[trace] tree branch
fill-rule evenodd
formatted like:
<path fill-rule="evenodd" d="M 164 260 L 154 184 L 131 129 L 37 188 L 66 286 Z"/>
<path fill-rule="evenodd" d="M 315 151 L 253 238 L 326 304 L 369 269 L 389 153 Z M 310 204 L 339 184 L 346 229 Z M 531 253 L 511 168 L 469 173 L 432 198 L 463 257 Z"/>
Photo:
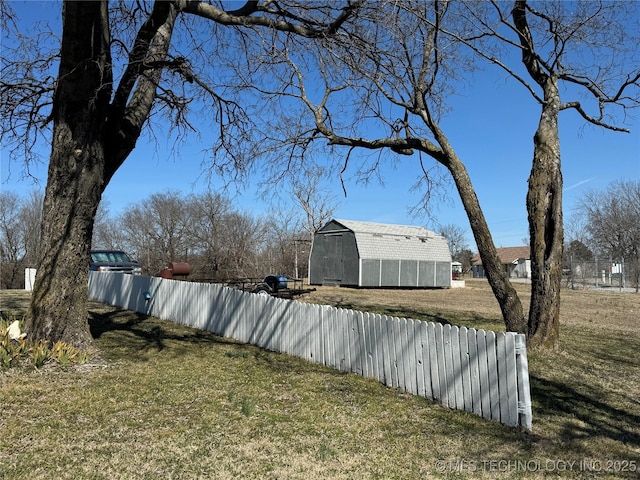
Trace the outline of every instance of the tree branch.
<path fill-rule="evenodd" d="M 357 0 L 343 8 L 334 21 L 324 26 L 316 26 L 313 22 L 303 21 L 297 24 L 282 20 L 276 20 L 263 16 L 251 16 L 257 12 L 270 13 L 267 9 L 256 2 L 248 2 L 240 9 L 228 12 L 217 8 L 210 4 L 197 0 L 176 0 L 176 5 L 180 11 L 206 18 L 222 25 L 235 26 L 259 26 L 272 28 L 278 31 L 292 33 L 308 38 L 318 38 L 332 35 L 356 12 L 364 0 Z"/>

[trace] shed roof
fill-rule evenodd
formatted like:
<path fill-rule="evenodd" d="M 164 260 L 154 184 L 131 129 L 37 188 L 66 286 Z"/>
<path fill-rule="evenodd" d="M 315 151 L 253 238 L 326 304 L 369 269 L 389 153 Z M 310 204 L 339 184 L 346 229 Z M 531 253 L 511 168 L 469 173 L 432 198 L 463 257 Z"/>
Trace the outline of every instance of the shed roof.
<path fill-rule="evenodd" d="M 336 219 L 334 221 L 354 233 L 360 258 L 365 259 L 410 260 L 442 261 L 451 262 L 451 255 L 445 238 L 423 227 L 375 223 Z"/>

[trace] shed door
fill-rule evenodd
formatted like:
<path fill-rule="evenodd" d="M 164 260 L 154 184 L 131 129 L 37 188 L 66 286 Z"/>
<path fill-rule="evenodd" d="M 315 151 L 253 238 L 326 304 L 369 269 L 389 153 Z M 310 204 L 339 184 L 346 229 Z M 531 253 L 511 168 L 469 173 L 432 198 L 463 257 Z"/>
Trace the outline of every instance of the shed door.
<path fill-rule="evenodd" d="M 324 262 L 324 278 L 323 283 L 341 283 L 343 276 L 343 237 L 341 233 L 336 235 L 327 235 L 326 240 L 326 248 Z"/>

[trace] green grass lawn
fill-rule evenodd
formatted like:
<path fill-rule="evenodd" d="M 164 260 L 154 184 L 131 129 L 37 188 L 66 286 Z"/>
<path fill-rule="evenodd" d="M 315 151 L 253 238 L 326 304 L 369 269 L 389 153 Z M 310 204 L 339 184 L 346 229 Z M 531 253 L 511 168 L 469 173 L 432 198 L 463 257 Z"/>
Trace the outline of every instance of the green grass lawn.
<path fill-rule="evenodd" d="M 216 479 L 239 478 L 293 479 L 558 478 L 638 478 L 640 465 L 640 332 L 621 333 L 598 325 L 563 327 L 562 349 L 554 353 L 537 353 L 529 355 L 533 409 L 533 433 L 511 429 L 468 413 L 450 410 L 427 400 L 384 387 L 376 381 L 345 374 L 292 357 L 263 350 L 159 320 L 93 303 L 89 321 L 104 361 L 77 367 L 11 370 L 0 374 L 0 479 Z M 3 309 L 10 305 L 17 312 L 26 302 L 0 295 Z M 455 314 L 438 312 L 453 323 L 457 320 Z"/>

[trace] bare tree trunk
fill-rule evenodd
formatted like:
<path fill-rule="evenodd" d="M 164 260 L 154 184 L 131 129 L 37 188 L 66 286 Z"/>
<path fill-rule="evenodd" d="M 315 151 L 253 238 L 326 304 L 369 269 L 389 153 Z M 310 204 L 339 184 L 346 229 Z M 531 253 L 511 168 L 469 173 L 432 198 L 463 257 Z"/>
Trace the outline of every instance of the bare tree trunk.
<path fill-rule="evenodd" d="M 59 79 L 54 98 L 53 113 L 54 125 L 52 147 L 44 202 L 41 236 L 42 248 L 26 330 L 31 338 L 65 342 L 85 350 L 92 350 L 93 342 L 87 322 L 87 290 L 89 255 L 94 219 L 104 186 L 105 157 L 104 150 L 104 133 L 112 85 L 107 2 L 66 2 L 63 11 L 63 33 Z"/>
<path fill-rule="evenodd" d="M 534 155 L 527 197 L 528 220 L 530 228 L 532 283 L 528 330 L 527 334 L 528 344 L 532 347 L 554 348 L 559 338 L 560 292 L 562 275 L 563 236 L 562 191 L 563 182 L 562 178 L 558 126 L 558 116 L 560 105 L 560 98 L 553 77 L 548 77 L 545 88 L 545 103 L 543 107 L 538 128 L 534 138 Z"/>
<path fill-rule="evenodd" d="M 528 345 L 534 348 L 539 347 L 550 349 L 555 347 L 559 337 L 559 314 L 562 271 L 563 236 L 562 195 L 563 183 L 561 169 L 558 123 L 558 117 L 561 105 L 556 75 L 547 72 L 535 52 L 535 48 L 527 20 L 527 2 L 523 0 L 516 0 L 512 12 L 514 23 L 517 28 L 522 48 L 522 61 L 532 79 L 540 86 L 544 94 L 539 125 L 534 137 L 534 155 L 527 196 L 527 208 L 530 232 L 532 284 L 527 336 Z"/>
<path fill-rule="evenodd" d="M 469 221 L 480 254 L 487 279 L 498 302 L 501 310 L 507 331 L 521 333 L 526 333 L 526 321 L 522 305 L 515 289 L 508 279 L 499 258 L 488 226 L 476 194 L 465 166 L 452 151 L 445 147 L 447 153 L 448 161 L 444 162 L 453 178 Z"/>
<path fill-rule="evenodd" d="M 30 337 L 64 342 L 87 351 L 95 349 L 87 321 L 89 255 L 95 216 L 102 194 L 111 178 L 133 149 L 151 109 L 162 70 L 161 60 L 166 59 L 177 11 L 171 2 L 154 2 L 152 12 L 140 30 L 123 79 L 112 100 L 113 83 L 110 40 L 108 1 L 74 1 L 66 0 L 63 9 L 63 32 L 59 75 L 53 102 L 53 140 L 43 210 L 41 238 L 41 252 L 26 330 Z M 150 63 L 161 62 L 157 68 L 147 68 L 141 76 L 146 60 Z"/>

